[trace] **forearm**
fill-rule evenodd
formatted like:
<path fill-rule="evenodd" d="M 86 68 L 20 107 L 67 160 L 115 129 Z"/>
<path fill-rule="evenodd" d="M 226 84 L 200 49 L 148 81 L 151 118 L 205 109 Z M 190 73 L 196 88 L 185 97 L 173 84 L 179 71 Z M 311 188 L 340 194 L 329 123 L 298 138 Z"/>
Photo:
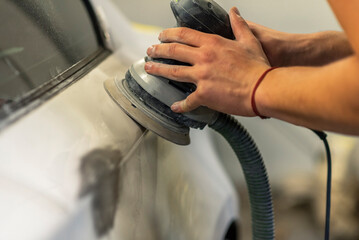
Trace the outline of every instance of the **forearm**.
<path fill-rule="evenodd" d="M 260 86 L 256 95 L 256 101 L 260 114 L 276 118 L 296 124 L 314 129 L 334 131 L 359 135 L 359 60 L 355 57 L 349 57 L 340 61 L 321 67 L 290 67 L 277 69 L 268 74 L 266 78 Z"/>
<path fill-rule="evenodd" d="M 283 52 L 279 54 L 281 63 L 280 66 L 322 66 L 327 64 L 344 58 L 353 54 L 353 51 L 344 33 L 333 31 L 324 31 L 326 32 L 321 32 L 309 34 L 290 34 L 284 39 L 280 49 Z"/>
<path fill-rule="evenodd" d="M 293 35 L 266 29 L 261 26 L 247 22 L 241 17 L 236 9 L 232 8 L 230 14 L 232 28 L 236 40 L 230 40 L 211 34 L 207 34 L 190 29 L 182 28 L 169 29 L 162 32 L 159 38 L 162 43 L 149 48 L 147 52 L 151 58 L 167 58 L 189 63 L 191 66 L 178 66 L 147 62 L 145 68 L 148 73 L 177 81 L 194 83 L 198 88 L 184 100 L 174 103 L 171 108 L 174 112 L 181 113 L 190 111 L 201 105 L 222 112 L 244 116 L 255 116 L 251 103 L 251 97 L 259 77 L 272 65 L 281 67 L 270 72 L 258 88 L 255 97 L 255 101 L 260 114 L 319 130 L 326 130 L 359 135 L 359 55 L 354 55 L 351 46 L 359 53 L 359 33 L 354 25 L 344 19 L 342 23 L 351 44 L 347 40 L 343 33 L 333 32 L 299 35 Z M 357 18 L 355 22 L 359 22 L 359 15 L 350 7 L 356 3 L 359 10 L 359 0 L 332 0 L 331 2 L 337 13 L 342 18 L 346 17 L 346 12 L 350 12 L 350 19 Z M 296 43 L 289 48 L 291 57 L 284 59 L 277 51 L 283 51 L 281 43 L 289 44 L 291 40 Z M 283 67 L 283 65 L 303 65 L 299 67 Z M 284 60 L 287 64 L 279 63 Z M 291 35 L 293 38 L 284 38 Z M 279 64 L 274 64 L 276 59 Z"/>
<path fill-rule="evenodd" d="M 294 34 L 277 31 L 249 21 L 247 22 L 251 30 L 261 43 L 264 50 L 272 66 L 321 66 L 346 57 L 353 54 L 352 48 L 345 34 L 341 32 L 329 31 L 307 34 Z"/>

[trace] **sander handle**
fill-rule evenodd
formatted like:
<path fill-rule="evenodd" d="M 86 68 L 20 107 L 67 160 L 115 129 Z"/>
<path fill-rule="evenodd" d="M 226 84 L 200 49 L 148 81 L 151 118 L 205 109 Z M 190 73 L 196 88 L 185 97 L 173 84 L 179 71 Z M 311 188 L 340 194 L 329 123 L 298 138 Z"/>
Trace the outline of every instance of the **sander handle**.
<path fill-rule="evenodd" d="M 170 5 L 177 22 L 177 27 L 186 27 L 197 30 L 203 32 L 212 34 L 216 34 L 229 39 L 235 39 L 231 26 L 229 16 L 227 12 L 218 4 L 212 0 L 171 0 Z"/>

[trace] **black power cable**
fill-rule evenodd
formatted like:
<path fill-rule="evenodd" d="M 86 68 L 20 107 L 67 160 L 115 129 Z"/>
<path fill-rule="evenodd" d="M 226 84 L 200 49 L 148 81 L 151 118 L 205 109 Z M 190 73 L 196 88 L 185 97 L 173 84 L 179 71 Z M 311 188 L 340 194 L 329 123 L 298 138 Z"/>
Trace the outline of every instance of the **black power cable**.
<path fill-rule="evenodd" d="M 327 183 L 326 202 L 326 209 L 325 228 L 325 240 L 329 240 L 330 230 L 330 219 L 331 199 L 331 192 L 332 172 L 332 163 L 330 149 L 329 144 L 327 140 L 327 134 L 321 131 L 313 130 L 313 131 L 323 142 L 325 147 L 327 158 Z"/>

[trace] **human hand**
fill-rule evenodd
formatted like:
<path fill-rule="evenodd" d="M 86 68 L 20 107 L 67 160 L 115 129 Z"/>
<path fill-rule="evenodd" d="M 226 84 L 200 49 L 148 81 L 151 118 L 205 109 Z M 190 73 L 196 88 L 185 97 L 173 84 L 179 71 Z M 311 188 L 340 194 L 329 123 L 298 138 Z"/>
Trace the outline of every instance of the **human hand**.
<path fill-rule="evenodd" d="M 153 58 L 167 58 L 189 63 L 192 66 L 179 66 L 169 65 L 152 62 L 147 62 L 144 69 L 150 74 L 161 76 L 177 81 L 194 83 L 197 87 L 196 91 L 191 94 L 184 100 L 173 104 L 171 108 L 175 112 L 185 112 L 190 111 L 202 105 L 221 112 L 245 116 L 255 116 L 251 106 L 251 94 L 256 82 L 263 72 L 270 67 L 270 65 L 259 41 L 254 36 L 244 19 L 239 14 L 238 9 L 232 8 L 230 12 L 230 19 L 233 32 L 236 39 L 232 40 L 226 39 L 218 35 L 202 33 L 188 28 L 177 28 L 164 30 L 160 35 L 159 39 L 162 43 L 151 47 L 147 50 L 147 54 Z"/>

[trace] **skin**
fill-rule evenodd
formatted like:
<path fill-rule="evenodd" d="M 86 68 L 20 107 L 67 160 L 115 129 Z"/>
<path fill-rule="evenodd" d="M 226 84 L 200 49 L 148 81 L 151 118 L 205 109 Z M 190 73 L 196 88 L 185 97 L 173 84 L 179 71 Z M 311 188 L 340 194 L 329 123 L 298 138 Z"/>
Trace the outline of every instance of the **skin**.
<path fill-rule="evenodd" d="M 254 23 L 247 20 L 247 22 L 254 35 L 259 39 L 266 54 L 272 66 L 282 67 L 297 66 L 322 66 L 343 58 L 353 54 L 353 51 L 344 32 L 329 31 L 307 34 L 292 34 L 276 31 Z"/>
<path fill-rule="evenodd" d="M 151 57 L 170 58 L 189 63 L 193 66 L 172 66 L 149 62 L 144 66 L 148 73 L 165 77 L 178 81 L 195 83 L 198 89 L 181 102 L 174 103 L 172 110 L 176 112 L 186 112 L 194 109 L 202 105 L 226 113 L 244 116 L 255 116 L 250 103 L 252 92 L 255 84 L 264 71 L 273 66 L 281 67 L 269 73 L 259 87 L 255 95 L 255 100 L 258 110 L 262 115 L 279 119 L 298 125 L 320 130 L 326 130 L 349 134 L 359 135 L 359 60 L 358 56 L 359 46 L 359 34 L 355 22 L 359 22 L 359 16 L 357 12 L 359 5 L 359 0 L 328 0 L 345 33 L 333 32 L 326 32 L 311 34 L 291 34 L 279 32 L 244 20 L 235 7 L 230 10 L 230 20 L 236 40 L 228 40 L 216 35 L 207 34 L 184 28 L 167 29 L 160 34 L 159 39 L 162 43 L 149 48 L 147 54 Z"/>

